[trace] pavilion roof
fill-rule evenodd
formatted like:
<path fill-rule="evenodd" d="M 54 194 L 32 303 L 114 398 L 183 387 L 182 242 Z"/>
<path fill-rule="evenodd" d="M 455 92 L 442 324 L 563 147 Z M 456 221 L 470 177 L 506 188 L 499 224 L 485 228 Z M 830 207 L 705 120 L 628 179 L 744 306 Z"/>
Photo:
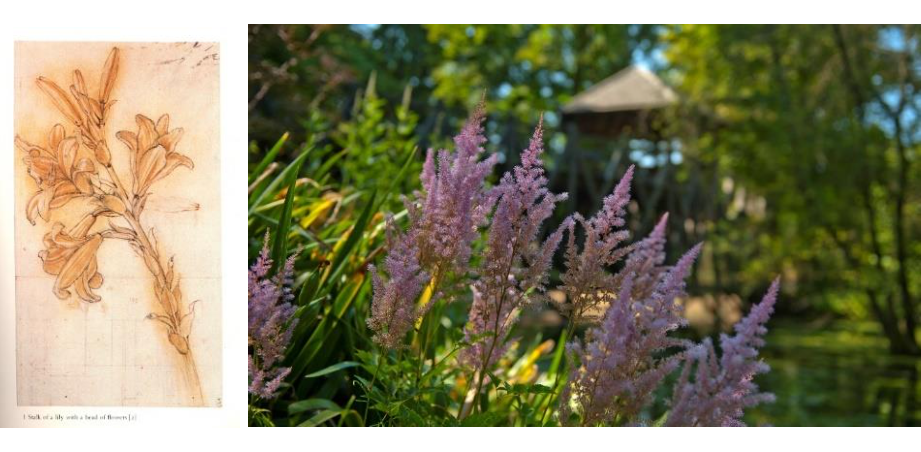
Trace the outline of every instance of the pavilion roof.
<path fill-rule="evenodd" d="M 604 113 L 649 110 L 662 108 L 677 102 L 679 96 L 653 73 L 643 68 L 636 66 L 630 66 L 608 77 L 575 96 L 570 102 L 563 106 L 563 114 Z"/>

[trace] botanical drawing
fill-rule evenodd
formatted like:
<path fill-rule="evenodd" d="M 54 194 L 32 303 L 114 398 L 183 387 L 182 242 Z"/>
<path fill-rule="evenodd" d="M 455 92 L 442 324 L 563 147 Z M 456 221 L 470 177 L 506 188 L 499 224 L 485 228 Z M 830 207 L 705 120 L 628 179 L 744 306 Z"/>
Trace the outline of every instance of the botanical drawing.
<path fill-rule="evenodd" d="M 148 269 L 154 287 L 150 294 L 151 310 L 147 318 L 163 332 L 182 362 L 191 405 L 202 405 L 204 397 L 189 337 L 192 333 L 195 303 L 184 299 L 174 257 L 159 246 L 155 229 L 145 225 L 142 216 L 154 186 L 181 166 L 189 170 L 194 168 L 193 160 L 176 151 L 184 129 L 170 127 L 170 115 L 162 114 L 156 121 L 142 114 L 135 115 L 136 130 L 121 130 L 114 134 L 121 143 L 120 149 L 110 150 L 107 123 L 114 113 L 115 97 L 120 66 L 120 50 L 112 47 L 95 87 L 89 85 L 80 69 L 74 70 L 70 86 L 66 90 L 57 81 L 41 76 L 36 79 L 37 86 L 63 118 L 63 124 L 54 124 L 43 144 L 36 144 L 17 134 L 15 144 L 25 155 L 23 161 L 37 188 L 26 205 L 26 217 L 32 225 L 40 223 L 49 230 L 44 236 L 44 248 L 39 254 L 44 272 L 55 277 L 52 293 L 61 300 L 77 299 L 85 303 L 98 303 L 104 300 L 93 291 L 103 285 L 104 277 L 99 270 L 96 253 L 105 241 L 113 239 L 126 242 Z M 78 221 L 60 221 L 51 214 L 69 203 L 78 203 L 81 213 Z M 122 180 L 112 158 L 112 152 L 128 152 L 130 165 L 130 180 Z"/>

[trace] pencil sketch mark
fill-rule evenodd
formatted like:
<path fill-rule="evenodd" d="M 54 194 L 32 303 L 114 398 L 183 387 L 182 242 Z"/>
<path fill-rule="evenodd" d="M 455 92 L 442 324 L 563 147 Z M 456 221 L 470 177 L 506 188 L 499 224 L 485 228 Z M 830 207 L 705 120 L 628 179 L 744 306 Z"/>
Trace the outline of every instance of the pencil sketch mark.
<path fill-rule="evenodd" d="M 67 300 L 74 296 L 83 303 L 99 303 L 103 299 L 93 291 L 103 286 L 104 278 L 99 271 L 97 252 L 103 243 L 110 240 L 124 241 L 143 262 L 153 282 L 150 294 L 153 307 L 147 318 L 160 327 L 177 354 L 181 356 L 192 405 L 201 405 L 205 401 L 190 341 L 196 302 L 185 302 L 181 288 L 181 278 L 173 257 L 164 252 L 159 245 L 155 229 L 146 226 L 142 218 L 153 186 L 180 167 L 194 169 L 194 162 L 176 149 L 184 132 L 182 128 L 171 128 L 169 114 L 162 114 L 156 121 L 142 114 L 135 115 L 136 130 L 119 130 L 115 135 L 129 152 L 130 186 L 124 183 L 113 165 L 106 126 L 117 100 L 112 98 L 120 68 L 120 50 L 114 46 L 107 57 L 95 90 L 91 90 L 79 69 L 73 71 L 72 82 L 66 91 L 55 81 L 40 75 L 35 83 L 67 121 L 53 126 L 43 144 L 35 144 L 17 135 L 14 144 L 25 153 L 23 161 L 37 189 L 26 205 L 26 218 L 34 227 L 39 219 L 52 224 L 43 239 L 44 249 L 38 253 L 44 272 L 55 277 L 53 292 L 58 299 Z M 79 214 L 53 222 L 51 212 L 80 199 Z M 188 201 L 176 207 L 161 206 L 153 211 L 181 212 L 198 210 L 198 204 Z"/>
<path fill-rule="evenodd" d="M 181 58 L 177 58 L 158 62 L 158 64 L 163 65 L 175 63 L 181 63 L 186 59 L 183 57 Z"/>

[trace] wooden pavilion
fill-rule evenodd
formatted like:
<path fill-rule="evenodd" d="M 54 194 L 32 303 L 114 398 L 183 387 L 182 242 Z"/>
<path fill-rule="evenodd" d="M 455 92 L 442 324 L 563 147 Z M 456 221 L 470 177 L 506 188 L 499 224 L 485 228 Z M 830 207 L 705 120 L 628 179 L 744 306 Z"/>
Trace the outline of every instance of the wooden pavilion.
<path fill-rule="evenodd" d="M 574 130 L 581 135 L 589 135 L 610 138 L 619 138 L 627 135 L 637 138 L 659 139 L 661 127 L 656 124 L 660 116 L 657 112 L 678 102 L 679 96 L 657 76 L 646 69 L 636 66 L 629 66 L 578 94 L 562 108 L 564 127 L 570 132 L 569 126 L 574 126 Z"/>

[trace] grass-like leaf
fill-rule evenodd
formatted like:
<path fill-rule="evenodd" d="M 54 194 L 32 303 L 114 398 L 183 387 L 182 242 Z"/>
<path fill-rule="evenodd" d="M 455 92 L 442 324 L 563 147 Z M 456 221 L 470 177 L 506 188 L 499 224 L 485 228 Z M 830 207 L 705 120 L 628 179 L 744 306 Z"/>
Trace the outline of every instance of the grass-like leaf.
<path fill-rule="evenodd" d="M 356 362 L 350 361 L 346 361 L 328 367 L 316 372 L 311 373 L 304 376 L 303 378 L 314 378 L 326 375 L 345 369 L 359 366 L 360 364 Z"/>

